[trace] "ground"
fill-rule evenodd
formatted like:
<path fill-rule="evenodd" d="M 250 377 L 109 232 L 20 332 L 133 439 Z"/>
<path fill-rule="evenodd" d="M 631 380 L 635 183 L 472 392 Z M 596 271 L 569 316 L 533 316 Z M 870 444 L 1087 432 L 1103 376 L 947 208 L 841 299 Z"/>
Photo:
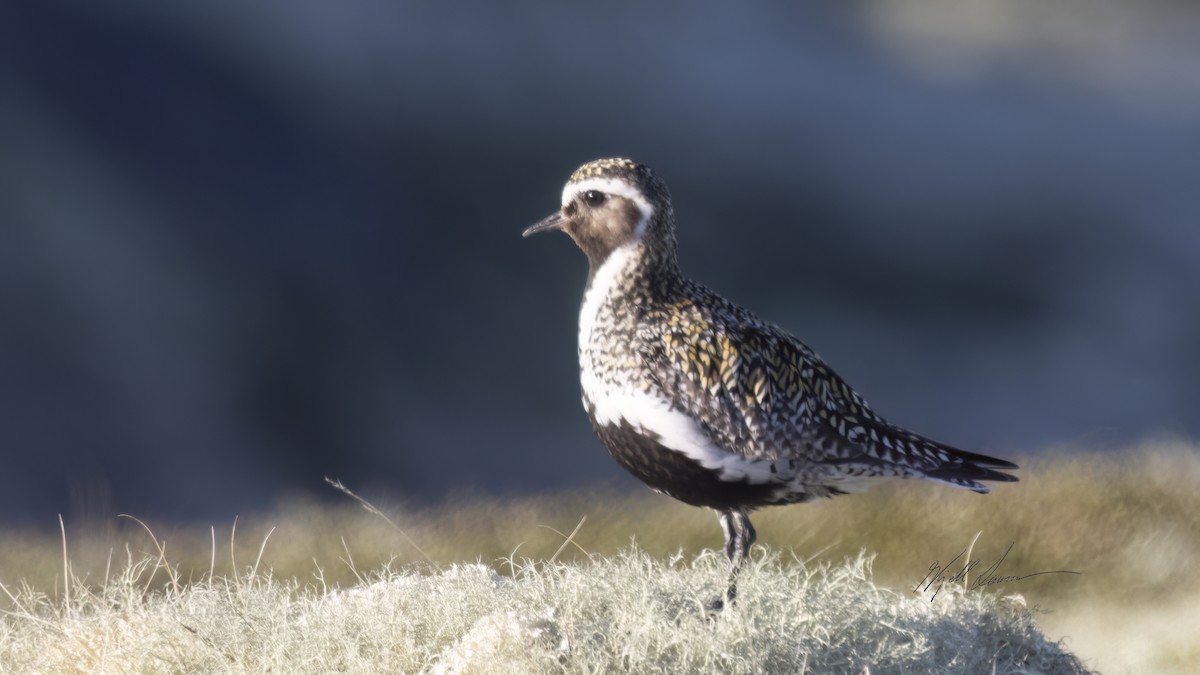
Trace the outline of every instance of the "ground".
<path fill-rule="evenodd" d="M 756 513 L 759 539 L 736 606 L 713 618 L 702 610 L 724 581 L 715 516 L 653 494 L 595 491 L 533 498 L 464 502 L 433 509 L 382 508 L 390 523 L 347 499 L 343 506 L 290 502 L 269 513 L 210 528 L 112 518 L 65 526 L 65 538 L 53 529 L 2 533 L 0 605 L 0 670 L 22 671 L 385 670 L 415 672 L 505 672 L 584 672 L 631 669 L 652 672 L 899 672 L 1059 672 L 1189 672 L 1200 659 L 1192 638 L 1200 629 L 1200 581 L 1193 575 L 1200 549 L 1200 450 L 1174 441 L 1107 454 L 1049 451 L 1039 460 L 1022 460 L 1021 481 L 984 496 L 939 486 L 902 481 L 874 492 Z"/>

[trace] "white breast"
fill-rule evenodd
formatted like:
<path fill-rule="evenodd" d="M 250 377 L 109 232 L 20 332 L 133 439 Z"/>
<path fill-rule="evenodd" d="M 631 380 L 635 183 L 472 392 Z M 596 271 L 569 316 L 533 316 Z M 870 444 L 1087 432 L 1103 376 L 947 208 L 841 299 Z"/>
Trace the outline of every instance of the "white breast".
<path fill-rule="evenodd" d="M 579 337 L 579 349 L 582 367 L 584 371 L 590 370 L 590 363 L 584 364 L 585 353 L 589 353 L 598 316 L 607 299 L 615 290 L 620 281 L 622 273 L 635 257 L 637 243 L 630 243 L 615 249 L 595 273 L 591 283 L 585 294 L 580 314 Z"/>

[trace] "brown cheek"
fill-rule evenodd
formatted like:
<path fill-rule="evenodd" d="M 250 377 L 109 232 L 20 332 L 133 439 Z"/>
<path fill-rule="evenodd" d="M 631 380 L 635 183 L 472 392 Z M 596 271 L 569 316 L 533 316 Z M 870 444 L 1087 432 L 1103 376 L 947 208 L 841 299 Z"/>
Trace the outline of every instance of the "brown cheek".
<path fill-rule="evenodd" d="M 622 200 L 621 208 L 623 216 L 620 221 L 628 228 L 626 232 L 620 233 L 622 239 L 626 239 L 632 235 L 634 230 L 642 218 L 642 214 L 639 208 L 633 203 L 627 200 Z"/>
<path fill-rule="evenodd" d="M 607 246 L 605 233 L 599 232 L 589 221 L 572 221 L 572 224 L 564 229 L 580 249 L 591 259 L 600 254 Z"/>

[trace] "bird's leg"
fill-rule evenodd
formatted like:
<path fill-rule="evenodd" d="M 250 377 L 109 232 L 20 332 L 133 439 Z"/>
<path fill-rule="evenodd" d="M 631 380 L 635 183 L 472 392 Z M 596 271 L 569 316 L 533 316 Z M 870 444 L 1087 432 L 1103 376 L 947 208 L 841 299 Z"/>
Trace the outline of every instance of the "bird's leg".
<path fill-rule="evenodd" d="M 731 564 L 729 576 L 729 583 L 726 595 L 730 604 L 736 599 L 736 580 L 742 566 L 757 536 L 756 532 L 750 521 L 747 513 L 742 510 L 729 512 L 730 525 L 734 533 L 732 547 L 727 543 L 726 549 Z"/>
<path fill-rule="evenodd" d="M 750 521 L 746 512 L 742 510 L 728 510 L 719 512 L 720 521 L 725 537 L 724 550 L 730 562 L 730 570 L 728 580 L 728 585 L 724 598 L 716 600 L 712 605 L 714 609 L 720 609 L 727 604 L 731 604 L 735 601 L 737 592 L 736 585 L 737 576 L 743 563 L 748 556 L 751 547 L 756 539 L 756 532 Z"/>
<path fill-rule="evenodd" d="M 734 522 L 735 517 L 732 511 L 722 511 L 718 513 L 720 522 L 724 536 L 724 552 L 732 564 L 735 556 L 736 544 L 736 534 Z"/>

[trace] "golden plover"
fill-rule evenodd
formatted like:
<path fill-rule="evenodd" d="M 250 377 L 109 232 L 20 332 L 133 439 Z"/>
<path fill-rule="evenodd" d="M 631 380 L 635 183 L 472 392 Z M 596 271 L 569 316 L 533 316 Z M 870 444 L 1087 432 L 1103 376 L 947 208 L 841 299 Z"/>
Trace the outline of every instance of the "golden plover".
<path fill-rule="evenodd" d="M 683 276 L 678 268 L 673 205 L 665 184 L 647 167 L 627 159 L 604 159 L 585 164 L 572 174 L 563 191 L 560 209 L 522 234 L 559 230 L 569 235 L 588 258 L 589 272 L 579 320 L 579 354 L 583 404 L 596 435 L 619 464 L 653 489 L 692 505 L 715 509 L 724 532 L 724 550 L 730 561 L 729 600 L 736 594 L 736 574 L 757 536 L 747 514 L 758 507 L 796 503 L 863 490 L 883 478 L 920 478 L 985 493 L 990 489 L 980 481 L 1016 481 L 1016 477 L 995 469 L 1017 469 L 1013 463 L 943 445 L 885 421 L 811 349 L 791 335 Z"/>

